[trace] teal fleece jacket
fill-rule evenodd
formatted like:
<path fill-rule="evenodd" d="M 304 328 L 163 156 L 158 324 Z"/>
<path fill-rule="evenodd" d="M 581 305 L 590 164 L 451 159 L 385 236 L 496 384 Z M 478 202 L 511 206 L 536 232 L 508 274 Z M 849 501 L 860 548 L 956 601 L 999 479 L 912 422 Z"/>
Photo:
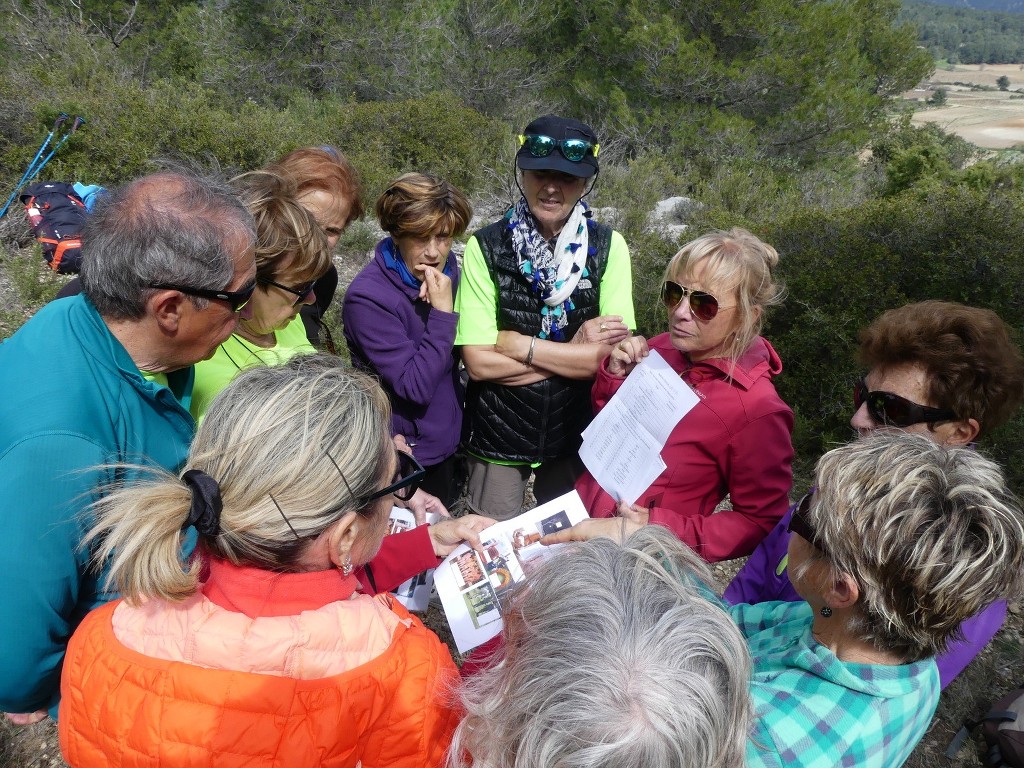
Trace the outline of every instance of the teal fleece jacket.
<path fill-rule="evenodd" d="M 185 460 L 195 427 L 188 410 L 194 376 L 191 367 L 168 375 L 169 388 L 146 380 L 84 294 L 56 301 L 44 307 L 0 347 L 0 515 L 3 522 L 0 540 L 0 571 L 4 578 L 0 601 L 0 711 L 30 712 L 47 706 L 54 715 L 59 697 L 60 672 L 68 638 L 88 611 L 115 596 L 102 590 L 105 574 L 88 571 L 89 554 L 79 546 L 91 523 L 86 508 L 116 476 L 106 465 L 121 462 L 149 465 L 175 472 Z"/>

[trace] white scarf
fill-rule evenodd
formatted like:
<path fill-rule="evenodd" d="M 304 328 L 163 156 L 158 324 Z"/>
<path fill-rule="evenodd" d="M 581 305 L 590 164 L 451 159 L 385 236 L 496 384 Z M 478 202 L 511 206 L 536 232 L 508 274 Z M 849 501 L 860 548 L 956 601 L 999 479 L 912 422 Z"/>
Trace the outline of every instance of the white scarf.
<path fill-rule="evenodd" d="M 561 331 L 568 323 L 568 313 L 574 306 L 570 297 L 584 274 L 589 245 L 586 217 L 587 206 L 581 201 L 577 202 L 557 238 L 553 249 L 537 228 L 536 221 L 524 197 L 519 199 L 513 210 L 508 226 L 511 231 L 513 246 L 518 258 L 520 272 L 531 279 L 534 290 L 539 292 L 546 306 L 543 312 L 541 338 L 562 339 Z"/>

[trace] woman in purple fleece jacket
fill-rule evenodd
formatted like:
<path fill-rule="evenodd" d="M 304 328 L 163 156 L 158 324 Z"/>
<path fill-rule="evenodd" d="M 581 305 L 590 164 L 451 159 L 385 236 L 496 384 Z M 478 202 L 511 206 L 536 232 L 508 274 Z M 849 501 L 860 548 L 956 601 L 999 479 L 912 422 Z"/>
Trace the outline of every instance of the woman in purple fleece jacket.
<path fill-rule="evenodd" d="M 924 433 L 936 442 L 948 446 L 965 446 L 1009 420 L 1024 398 L 1024 359 L 1008 333 L 1008 327 L 994 312 L 941 301 L 925 301 L 885 312 L 860 334 L 859 358 L 869 370 L 856 386 L 851 426 L 863 435 L 880 428 Z M 793 514 L 792 507 L 758 547 L 722 596 L 731 604 L 801 600 L 789 580 L 788 563 L 789 524 Z M 951 641 L 946 652 L 936 656 L 942 688 L 946 687 L 994 636 L 1006 617 L 1006 601 L 997 601 L 960 625 L 962 639 Z"/>
<path fill-rule="evenodd" d="M 372 261 L 355 277 L 346 294 L 342 313 L 345 334 L 353 364 L 378 376 L 392 403 L 392 432 L 405 438 L 417 459 L 428 471 L 422 487 L 449 507 L 457 500 L 462 480 L 455 455 L 461 434 L 462 398 L 454 342 L 458 318 L 453 309 L 459 276 L 456 260 L 450 253 L 453 238 L 463 234 L 473 213 L 465 196 L 448 182 L 426 174 L 408 173 L 392 182 L 375 204 L 381 228 L 391 235 L 378 243 Z"/>

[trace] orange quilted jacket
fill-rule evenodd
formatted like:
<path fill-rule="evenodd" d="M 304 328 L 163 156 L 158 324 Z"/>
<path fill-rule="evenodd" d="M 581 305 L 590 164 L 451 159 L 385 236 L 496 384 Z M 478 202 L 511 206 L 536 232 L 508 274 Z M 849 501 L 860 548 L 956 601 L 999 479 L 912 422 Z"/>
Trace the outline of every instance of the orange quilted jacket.
<path fill-rule="evenodd" d="M 458 674 L 446 647 L 398 603 L 379 596 L 399 618 L 389 646 L 374 659 L 334 676 L 304 680 L 283 676 L 205 668 L 186 663 L 152 658 L 125 647 L 113 633 L 112 617 L 120 601 L 102 607 L 88 615 L 71 639 L 63 669 L 59 732 L 64 759 L 74 768 L 212 766 L 260 768 L 303 766 L 416 768 L 442 765 L 458 715 L 444 697 Z"/>

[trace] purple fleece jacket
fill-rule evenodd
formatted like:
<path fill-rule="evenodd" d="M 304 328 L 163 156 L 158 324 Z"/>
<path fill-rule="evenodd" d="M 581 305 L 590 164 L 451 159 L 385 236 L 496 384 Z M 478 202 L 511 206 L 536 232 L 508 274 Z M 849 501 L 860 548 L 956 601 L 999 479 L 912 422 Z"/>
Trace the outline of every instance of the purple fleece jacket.
<path fill-rule="evenodd" d="M 459 393 L 457 357 L 453 347 L 459 314 L 439 311 L 419 299 L 417 289 L 405 285 L 397 273 L 387 268 L 378 242 L 373 259 L 354 279 L 345 295 L 342 313 L 345 336 L 354 366 L 378 376 L 392 403 L 392 433 L 405 435 L 421 465 L 430 467 L 453 455 L 459 443 L 462 419 L 462 403 Z M 459 277 L 455 256 L 448 256 L 454 297 Z"/>
<path fill-rule="evenodd" d="M 771 532 L 760 544 L 724 592 L 723 599 L 730 604 L 802 600 L 791 584 L 788 575 L 788 545 L 791 534 L 786 530 L 795 508 L 794 504 L 786 513 Z M 1007 605 L 1006 601 L 997 601 L 960 625 L 963 638 L 951 642 L 946 652 L 935 658 L 940 676 L 941 688 L 945 688 L 991 640 L 1002 625 L 1006 617 Z"/>

